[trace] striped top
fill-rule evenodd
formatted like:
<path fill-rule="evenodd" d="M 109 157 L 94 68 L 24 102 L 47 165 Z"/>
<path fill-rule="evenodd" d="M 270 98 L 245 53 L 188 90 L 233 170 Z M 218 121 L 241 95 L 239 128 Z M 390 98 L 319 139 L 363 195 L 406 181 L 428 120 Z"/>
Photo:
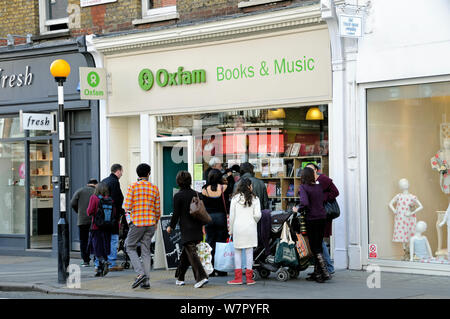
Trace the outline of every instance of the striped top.
<path fill-rule="evenodd" d="M 131 211 L 131 220 L 134 225 L 139 227 L 156 225 L 160 218 L 160 196 L 158 188 L 147 180 L 141 180 L 129 186 L 124 204 L 125 211 Z"/>

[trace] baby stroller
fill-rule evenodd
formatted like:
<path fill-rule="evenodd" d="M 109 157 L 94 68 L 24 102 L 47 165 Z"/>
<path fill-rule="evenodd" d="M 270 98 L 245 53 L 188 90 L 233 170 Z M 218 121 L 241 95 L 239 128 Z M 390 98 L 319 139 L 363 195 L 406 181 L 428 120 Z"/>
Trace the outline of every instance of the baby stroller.
<path fill-rule="evenodd" d="M 124 269 L 129 269 L 130 267 L 130 259 L 126 251 L 125 242 L 126 239 L 129 231 L 129 226 L 126 220 L 126 216 L 124 214 L 121 218 L 119 232 L 119 240 L 118 251 L 123 251 L 125 257 L 125 261 L 121 264 Z M 155 241 L 153 237 L 150 248 L 151 254 L 151 267 L 153 267 L 155 246 Z M 140 257 L 141 255 L 141 249 L 140 244 L 138 244 L 137 251 L 138 256 Z"/>
<path fill-rule="evenodd" d="M 275 263 L 274 257 L 276 252 L 277 245 L 282 233 L 283 224 L 287 222 L 290 230 L 292 239 L 296 240 L 295 232 L 300 232 L 299 214 L 293 212 L 275 211 L 270 213 L 271 222 L 270 237 L 268 243 L 268 247 L 260 242 L 254 252 L 254 266 L 253 266 L 255 278 L 268 278 L 271 272 L 275 273 L 277 280 L 282 281 L 286 281 L 291 278 L 295 279 L 299 276 L 300 272 L 306 270 L 310 264 L 310 258 L 299 258 L 299 265 L 295 267 L 284 267 Z M 269 249 L 269 255 L 267 255 Z"/>

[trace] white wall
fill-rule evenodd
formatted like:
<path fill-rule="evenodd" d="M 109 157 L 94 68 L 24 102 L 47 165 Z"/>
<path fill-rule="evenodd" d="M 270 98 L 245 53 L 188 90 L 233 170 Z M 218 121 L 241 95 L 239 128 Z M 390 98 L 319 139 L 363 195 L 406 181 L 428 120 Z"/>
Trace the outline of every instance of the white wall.
<path fill-rule="evenodd" d="M 450 0 L 435 0 L 431 1 L 423 0 L 374 0 L 369 15 L 366 30 L 370 29 L 359 42 L 359 47 L 357 67 L 357 79 L 358 83 L 428 76 L 450 74 Z"/>

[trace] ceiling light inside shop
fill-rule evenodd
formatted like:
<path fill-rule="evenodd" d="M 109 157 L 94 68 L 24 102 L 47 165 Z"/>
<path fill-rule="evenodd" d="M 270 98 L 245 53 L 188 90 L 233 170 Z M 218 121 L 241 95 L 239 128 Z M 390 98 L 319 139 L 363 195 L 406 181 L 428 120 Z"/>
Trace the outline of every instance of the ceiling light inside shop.
<path fill-rule="evenodd" d="M 278 119 L 282 119 L 286 117 L 285 111 L 283 108 L 280 108 L 276 109 L 270 109 L 268 112 L 268 119 L 271 120 Z"/>
<path fill-rule="evenodd" d="M 324 118 L 324 116 L 320 109 L 317 107 L 311 107 L 308 111 L 306 115 L 306 120 L 323 120 Z"/>

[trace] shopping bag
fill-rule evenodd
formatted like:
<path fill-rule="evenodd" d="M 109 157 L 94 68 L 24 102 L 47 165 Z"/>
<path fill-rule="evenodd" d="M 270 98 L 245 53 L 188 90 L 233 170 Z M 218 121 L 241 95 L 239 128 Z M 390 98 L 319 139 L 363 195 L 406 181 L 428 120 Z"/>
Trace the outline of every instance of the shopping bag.
<path fill-rule="evenodd" d="M 300 259 L 301 258 L 308 257 L 310 254 L 310 250 L 309 250 L 307 241 L 305 237 L 301 234 L 296 233 L 297 240 L 296 244 L 296 248 Z"/>
<path fill-rule="evenodd" d="M 291 237 L 289 227 L 286 222 L 283 224 L 283 228 L 280 240 L 277 246 L 275 256 L 275 263 L 283 266 L 290 267 L 294 267 L 298 266 L 298 260 L 296 251 L 295 244 Z"/>
<path fill-rule="evenodd" d="M 210 245 L 204 241 L 203 241 L 196 245 L 197 250 L 197 254 L 199 257 L 203 267 L 205 271 L 208 275 L 212 273 L 214 270 L 212 263 L 212 249 Z"/>
<path fill-rule="evenodd" d="M 226 243 L 218 242 L 216 243 L 214 261 L 214 269 L 225 272 L 234 272 L 234 245 L 232 241 L 230 241 Z"/>

